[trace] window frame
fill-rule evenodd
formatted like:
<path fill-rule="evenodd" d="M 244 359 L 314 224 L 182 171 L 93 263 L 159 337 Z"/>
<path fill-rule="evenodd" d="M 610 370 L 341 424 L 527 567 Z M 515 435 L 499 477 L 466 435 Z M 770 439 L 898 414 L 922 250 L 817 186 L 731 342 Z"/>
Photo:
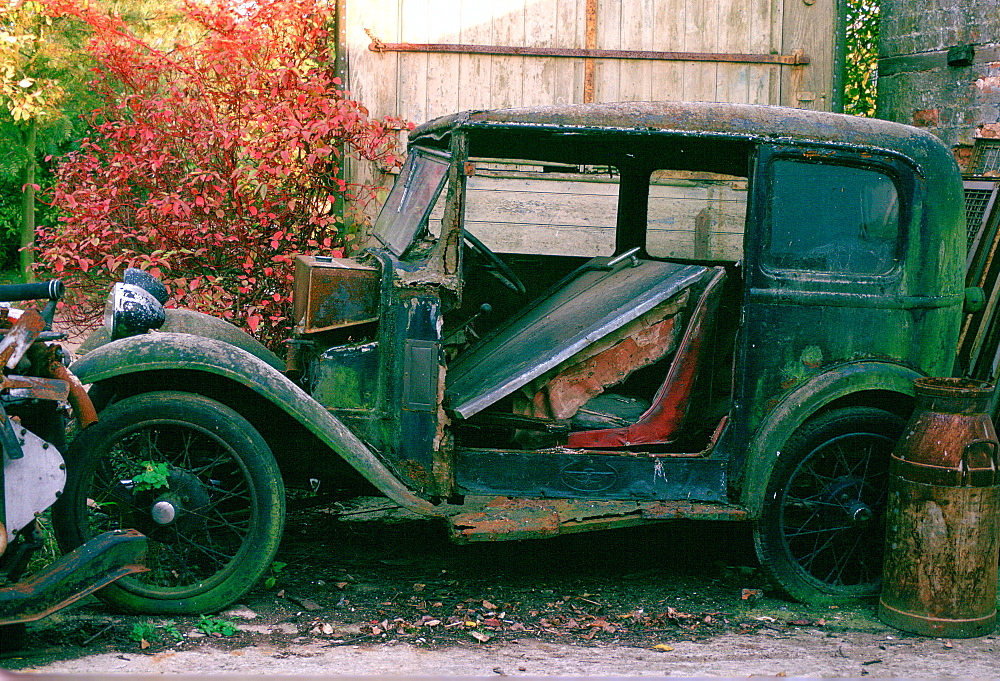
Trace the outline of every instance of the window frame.
<path fill-rule="evenodd" d="M 883 282 L 901 277 L 906 262 L 917 197 L 917 173 L 903 158 L 878 154 L 873 151 L 804 145 L 800 147 L 768 146 L 759 148 L 757 164 L 750 190 L 753 207 L 748 210 L 748 217 L 753 215 L 756 226 L 754 230 L 747 230 L 744 254 L 753 258 L 760 273 L 773 282 L 809 279 L 836 282 Z M 789 268 L 777 266 L 768 261 L 771 246 L 774 190 L 774 162 L 789 160 L 802 163 L 844 167 L 873 171 L 887 176 L 894 184 L 898 200 L 898 233 L 894 265 L 884 272 L 874 273 L 802 268 Z"/>

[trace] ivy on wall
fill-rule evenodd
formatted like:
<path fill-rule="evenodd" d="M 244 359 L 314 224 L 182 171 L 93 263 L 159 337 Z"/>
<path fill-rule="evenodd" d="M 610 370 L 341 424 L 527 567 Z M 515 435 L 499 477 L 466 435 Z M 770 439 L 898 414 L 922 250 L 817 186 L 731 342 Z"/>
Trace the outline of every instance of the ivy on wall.
<path fill-rule="evenodd" d="M 846 0 L 846 46 L 845 71 L 844 113 L 870 117 L 875 115 L 876 100 L 878 47 L 880 8 L 880 0 Z"/>

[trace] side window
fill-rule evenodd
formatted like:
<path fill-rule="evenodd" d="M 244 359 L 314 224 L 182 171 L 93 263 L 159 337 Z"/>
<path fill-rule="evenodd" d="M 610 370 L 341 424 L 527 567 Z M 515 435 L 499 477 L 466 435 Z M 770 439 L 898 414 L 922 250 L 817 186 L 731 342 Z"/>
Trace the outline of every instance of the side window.
<path fill-rule="evenodd" d="M 471 171 L 466 180 L 464 227 L 492 250 L 501 253 L 583 256 L 606 256 L 614 253 L 619 183 L 617 172 L 613 168 L 552 164 L 545 166 L 488 159 L 476 159 L 468 167 Z M 432 230 L 443 212 L 443 200 L 431 215 Z"/>
<path fill-rule="evenodd" d="M 779 158 L 772 162 L 769 237 L 763 260 L 764 268 L 872 275 L 886 274 L 894 268 L 900 257 L 899 191 L 890 175 L 876 169 L 817 163 Z"/>
<path fill-rule="evenodd" d="M 654 257 L 735 262 L 743 258 L 743 240 L 747 200 L 747 178 L 700 172 L 668 170 L 657 170 L 652 173 L 649 186 L 646 242 L 648 253 Z"/>

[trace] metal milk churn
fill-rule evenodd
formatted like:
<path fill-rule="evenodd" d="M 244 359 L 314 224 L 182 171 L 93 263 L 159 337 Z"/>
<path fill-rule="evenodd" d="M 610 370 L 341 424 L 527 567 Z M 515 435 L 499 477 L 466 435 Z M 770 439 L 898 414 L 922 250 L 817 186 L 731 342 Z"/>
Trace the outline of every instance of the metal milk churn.
<path fill-rule="evenodd" d="M 988 413 L 993 386 L 984 382 L 957 378 L 923 378 L 915 380 L 915 410 L 891 457 L 886 522 L 886 550 L 879 618 L 898 629 L 922 635 L 960 638 L 986 635 L 994 630 L 997 620 L 998 555 L 1000 540 L 1000 480 L 997 436 Z"/>

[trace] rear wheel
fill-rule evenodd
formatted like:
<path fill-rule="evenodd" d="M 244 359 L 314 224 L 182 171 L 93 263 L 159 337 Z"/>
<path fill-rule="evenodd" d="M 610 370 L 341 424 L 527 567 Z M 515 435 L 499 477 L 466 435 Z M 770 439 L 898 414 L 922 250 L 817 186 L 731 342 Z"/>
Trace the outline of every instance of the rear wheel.
<path fill-rule="evenodd" d="M 100 421 L 83 431 L 71 444 L 68 454 L 69 476 L 65 492 L 53 511 L 53 522 L 61 547 L 68 551 L 107 530 L 133 528 L 145 533 L 149 540 L 146 561 L 149 572 L 126 576 L 96 594 L 108 603 L 126 610 L 158 614 L 199 614 L 213 612 L 230 605 L 252 587 L 270 565 L 279 544 L 284 521 L 285 499 L 280 473 L 270 449 L 250 423 L 231 408 L 199 395 L 180 392 L 153 392 L 127 398 L 100 413 Z"/>
<path fill-rule="evenodd" d="M 805 603 L 830 604 L 877 596 L 881 583 L 889 457 L 904 427 L 904 420 L 888 411 L 864 407 L 850 407 L 829 412 L 803 425 L 793 434 L 781 452 L 769 480 L 761 516 L 755 526 L 755 543 L 761 564 L 790 596 Z"/>

